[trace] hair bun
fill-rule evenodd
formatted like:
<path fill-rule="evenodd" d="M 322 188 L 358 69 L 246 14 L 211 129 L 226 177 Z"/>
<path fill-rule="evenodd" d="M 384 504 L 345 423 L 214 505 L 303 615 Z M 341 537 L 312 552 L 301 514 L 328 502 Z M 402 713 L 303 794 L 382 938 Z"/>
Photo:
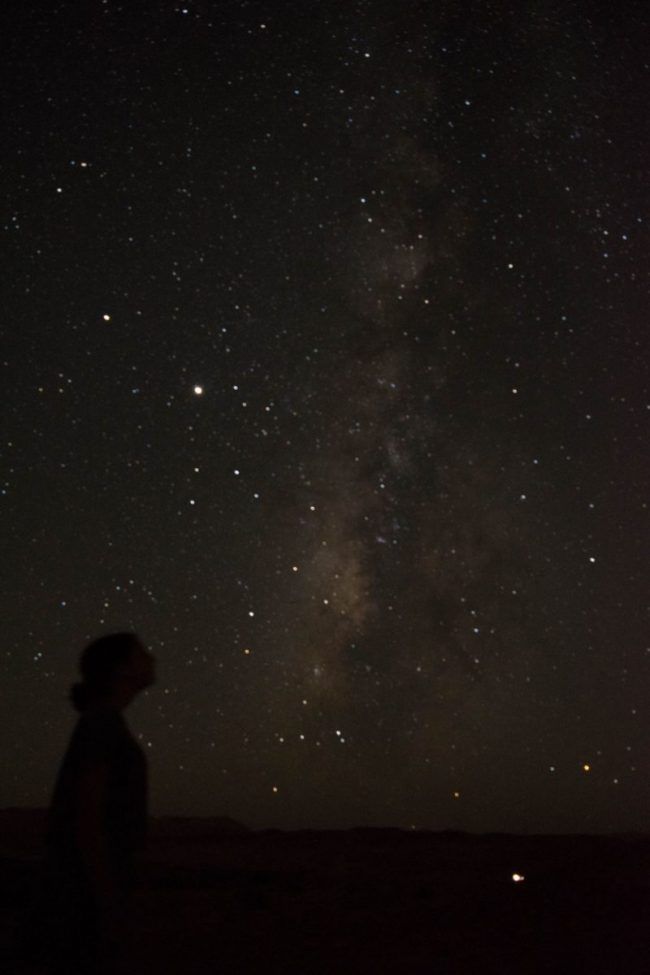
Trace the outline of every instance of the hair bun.
<path fill-rule="evenodd" d="M 78 711 L 82 711 L 87 707 L 89 700 L 89 689 L 86 683 L 78 682 L 73 684 L 70 690 L 69 695 L 70 700 L 74 708 Z"/>

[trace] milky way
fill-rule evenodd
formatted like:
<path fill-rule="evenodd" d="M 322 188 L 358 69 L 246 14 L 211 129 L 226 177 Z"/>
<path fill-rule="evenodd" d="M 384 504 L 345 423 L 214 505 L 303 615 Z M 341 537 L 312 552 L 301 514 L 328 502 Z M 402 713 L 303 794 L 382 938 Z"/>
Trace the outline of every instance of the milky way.
<path fill-rule="evenodd" d="M 642 255 L 647 244 L 643 171 L 643 6 L 597 13 L 541 1 L 513 10 L 478 4 L 467 23 L 454 4 L 303 4 L 195 3 L 137 12 L 111 4 L 12 11 L 3 99 L 11 122 L 5 176 L 5 507 L 8 530 L 3 711 L 13 759 L 0 780 L 4 804 L 46 805 L 74 716 L 65 700 L 84 641 L 111 629 L 136 628 L 157 656 L 159 681 L 126 715 L 150 759 L 152 811 L 233 815 L 254 826 L 384 825 L 553 831 L 640 829 L 647 802 L 648 641 L 642 619 L 647 521 L 647 337 Z"/>

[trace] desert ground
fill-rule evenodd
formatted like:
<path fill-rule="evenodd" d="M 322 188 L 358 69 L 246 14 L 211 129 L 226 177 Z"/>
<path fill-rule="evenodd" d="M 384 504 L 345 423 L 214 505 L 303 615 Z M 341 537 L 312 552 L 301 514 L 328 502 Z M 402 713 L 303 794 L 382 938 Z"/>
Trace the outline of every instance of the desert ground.
<path fill-rule="evenodd" d="M 149 846 L 133 908 L 138 933 L 130 945 L 129 972 L 167 975 L 210 973 L 332 973 L 471 975 L 531 973 L 602 975 L 650 973 L 650 836 L 528 836 L 366 829 L 334 831 L 250 831 L 228 820 L 168 819 L 153 820 Z M 12 933 L 33 892 L 42 858 L 43 810 L 0 810 L 0 971 L 38 975 L 38 968 L 22 966 L 14 954 Z"/>

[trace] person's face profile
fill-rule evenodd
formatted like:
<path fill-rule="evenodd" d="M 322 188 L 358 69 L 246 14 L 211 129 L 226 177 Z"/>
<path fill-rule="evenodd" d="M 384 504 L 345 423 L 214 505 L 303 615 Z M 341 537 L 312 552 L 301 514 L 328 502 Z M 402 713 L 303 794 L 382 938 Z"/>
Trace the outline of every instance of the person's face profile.
<path fill-rule="evenodd" d="M 155 671 L 155 658 L 142 644 L 138 644 L 134 649 L 128 664 L 122 672 L 122 676 L 128 679 L 133 685 L 139 689 L 143 689 L 155 683 L 156 676 Z"/>

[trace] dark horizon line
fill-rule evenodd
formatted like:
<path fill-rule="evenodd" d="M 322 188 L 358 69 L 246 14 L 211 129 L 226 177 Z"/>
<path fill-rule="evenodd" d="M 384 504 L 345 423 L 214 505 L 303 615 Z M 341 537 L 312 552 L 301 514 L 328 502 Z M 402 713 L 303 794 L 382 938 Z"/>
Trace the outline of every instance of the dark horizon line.
<path fill-rule="evenodd" d="M 229 815 L 217 815 L 162 814 L 148 816 L 149 820 L 157 823 L 173 821 L 178 822 L 194 822 L 206 824 L 217 822 L 230 822 L 237 828 L 224 831 L 230 834 L 291 833 L 307 833 L 386 832 L 409 834 L 424 833 L 440 836 L 460 836 L 473 838 L 492 837 L 550 838 L 577 837 L 593 838 L 646 839 L 650 840 L 650 832 L 636 830 L 583 832 L 574 830 L 543 832 L 537 830 L 530 832 L 515 832 L 504 830 L 487 830 L 483 832 L 451 827 L 437 829 L 421 826 L 368 825 L 364 826 L 319 827 L 315 826 L 287 827 L 270 826 L 252 827 Z M 0 817 L 5 814 L 40 814 L 46 818 L 49 807 L 41 806 L 8 806 L 0 808 Z"/>

